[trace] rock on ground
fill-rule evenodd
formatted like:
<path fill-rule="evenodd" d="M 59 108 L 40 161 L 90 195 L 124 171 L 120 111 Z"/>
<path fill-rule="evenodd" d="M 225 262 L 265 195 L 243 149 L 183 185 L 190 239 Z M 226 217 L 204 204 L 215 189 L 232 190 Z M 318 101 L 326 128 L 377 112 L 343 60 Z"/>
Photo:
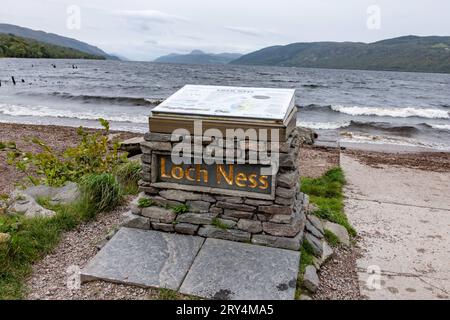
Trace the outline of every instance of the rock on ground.
<path fill-rule="evenodd" d="M 319 286 L 319 277 L 318 277 L 316 268 L 312 265 L 308 265 L 305 269 L 305 272 L 303 276 L 303 286 L 311 292 L 313 293 L 316 292 Z"/>
<path fill-rule="evenodd" d="M 342 226 L 338 224 L 327 221 L 325 221 L 324 225 L 324 229 L 329 231 L 333 233 L 339 240 L 343 245 L 349 246 L 350 244 L 350 240 L 349 235 L 346 229 Z"/>

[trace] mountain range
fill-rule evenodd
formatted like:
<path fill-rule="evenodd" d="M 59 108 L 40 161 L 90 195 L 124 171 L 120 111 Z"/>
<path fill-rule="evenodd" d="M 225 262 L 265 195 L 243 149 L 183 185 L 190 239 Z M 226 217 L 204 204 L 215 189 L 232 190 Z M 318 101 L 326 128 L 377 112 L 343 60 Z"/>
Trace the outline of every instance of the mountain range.
<path fill-rule="evenodd" d="M 283 46 L 271 46 L 245 55 L 231 62 L 230 64 L 299 67 L 375 70 L 450 73 L 450 37 L 431 36 L 427 37 L 411 36 L 405 36 L 371 43 L 347 42 L 327 42 L 295 43 Z"/>
<path fill-rule="evenodd" d="M 271 66 L 324 68 L 399 71 L 450 73 L 450 37 L 438 36 L 405 36 L 371 43 L 355 42 L 302 42 L 268 47 L 243 55 L 236 53 L 224 53 L 216 54 L 195 50 L 187 54 L 178 54 L 174 53 L 157 58 L 154 62 L 165 63 L 254 65 Z M 9 24 L 0 24 L 0 35 L 2 39 L 0 56 L 26 57 L 93 58 L 111 59 L 120 60 L 120 58 L 109 54 L 99 48 L 81 41 L 51 33 L 44 32 Z"/>
<path fill-rule="evenodd" d="M 157 58 L 154 62 L 165 63 L 173 63 L 196 64 L 227 64 L 234 60 L 235 60 L 242 56 L 242 54 L 232 53 L 222 53 L 218 54 L 206 53 L 200 50 L 194 50 L 187 54 L 178 54 L 174 53 Z"/>
<path fill-rule="evenodd" d="M 118 58 L 114 56 L 108 54 L 99 48 L 78 40 L 66 37 L 51 33 L 44 32 L 9 24 L 0 24 L 0 34 L 14 35 L 21 38 L 30 39 L 40 42 L 61 47 L 70 48 L 76 50 L 80 52 L 86 53 L 92 56 L 97 56 L 102 57 L 106 59 L 112 59 L 117 60 Z"/>

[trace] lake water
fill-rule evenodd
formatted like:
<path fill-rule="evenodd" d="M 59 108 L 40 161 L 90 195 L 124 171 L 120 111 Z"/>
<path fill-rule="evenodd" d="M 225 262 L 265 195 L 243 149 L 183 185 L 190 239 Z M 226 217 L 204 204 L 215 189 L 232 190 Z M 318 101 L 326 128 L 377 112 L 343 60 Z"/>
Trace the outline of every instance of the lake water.
<path fill-rule="evenodd" d="M 271 67 L 182 65 L 138 62 L 28 59 L 0 59 L 0 122 L 97 127 L 99 117 L 109 120 L 113 129 L 143 132 L 148 130 L 148 116 L 151 110 L 160 100 L 164 99 L 186 84 L 222 85 L 283 88 L 296 88 L 296 101 L 299 111 L 297 123 L 317 130 L 323 140 L 339 138 L 343 142 L 362 142 L 376 145 L 389 144 L 396 146 L 410 146 L 450 151 L 450 74 L 438 74 L 337 70 Z M 12 85 L 11 76 L 15 77 L 17 84 Z"/>

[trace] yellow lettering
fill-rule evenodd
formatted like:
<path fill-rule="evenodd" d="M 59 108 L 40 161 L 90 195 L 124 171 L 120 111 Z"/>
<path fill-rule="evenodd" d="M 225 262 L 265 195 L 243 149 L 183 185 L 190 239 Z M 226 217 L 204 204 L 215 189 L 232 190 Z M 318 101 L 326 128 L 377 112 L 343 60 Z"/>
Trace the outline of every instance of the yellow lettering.
<path fill-rule="evenodd" d="M 201 165 L 197 165 L 195 166 L 196 174 L 196 178 L 197 182 L 200 182 L 201 180 L 201 175 L 203 175 L 203 181 L 206 183 L 208 183 L 208 171 L 204 169 L 201 169 Z"/>
<path fill-rule="evenodd" d="M 164 157 L 161 157 L 161 162 L 160 166 L 161 174 L 161 178 L 170 178 L 170 176 L 166 174 L 166 169 L 165 167 L 166 161 Z"/>
<path fill-rule="evenodd" d="M 246 187 L 247 177 L 245 173 L 238 173 L 236 176 L 235 180 L 238 187 Z"/>
<path fill-rule="evenodd" d="M 194 171 L 195 171 L 195 169 L 191 167 L 187 167 L 185 171 L 185 175 L 187 180 L 191 181 L 195 181 L 195 177 L 191 176 L 191 172 Z"/>
<path fill-rule="evenodd" d="M 179 166 L 173 166 L 171 172 L 172 177 L 175 179 L 179 180 L 183 178 L 184 174 L 183 169 Z"/>
<path fill-rule="evenodd" d="M 227 177 L 227 173 L 224 167 L 224 165 L 217 165 L 217 183 L 220 184 L 222 180 L 222 176 L 223 177 L 228 185 L 233 185 L 233 166 L 231 165 L 229 165 L 229 173 Z"/>
<path fill-rule="evenodd" d="M 256 180 L 257 175 L 255 174 L 251 174 L 248 178 L 248 180 L 250 183 L 249 187 L 251 188 L 255 188 L 259 185 L 258 184 Z"/>
<path fill-rule="evenodd" d="M 260 184 L 262 184 L 258 187 L 263 190 L 267 189 L 269 187 L 268 180 L 268 176 L 263 175 L 265 176 L 260 176 L 259 179 Z"/>

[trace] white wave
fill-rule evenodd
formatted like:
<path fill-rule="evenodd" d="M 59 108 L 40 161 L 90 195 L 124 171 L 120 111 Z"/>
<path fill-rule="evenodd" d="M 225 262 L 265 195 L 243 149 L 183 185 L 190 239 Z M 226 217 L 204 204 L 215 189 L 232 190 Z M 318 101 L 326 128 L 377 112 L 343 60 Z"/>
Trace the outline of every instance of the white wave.
<path fill-rule="evenodd" d="M 332 130 L 347 127 L 350 125 L 350 121 L 346 122 L 307 122 L 297 121 L 297 126 L 313 129 L 320 130 Z"/>
<path fill-rule="evenodd" d="M 450 146 L 442 144 L 436 143 L 428 143 L 416 140 L 416 139 L 400 137 L 387 136 L 373 135 L 360 133 L 348 132 L 342 132 L 339 140 L 342 143 L 361 143 L 365 144 L 388 145 L 392 145 L 408 147 L 424 148 L 438 150 L 442 151 L 446 151 L 450 150 Z"/>
<path fill-rule="evenodd" d="M 428 125 L 435 129 L 444 130 L 449 130 L 450 132 L 450 124 L 430 124 Z"/>
<path fill-rule="evenodd" d="M 119 122 L 144 123 L 148 123 L 148 117 L 144 114 L 140 114 L 132 113 L 131 107 L 125 111 L 121 112 L 112 108 L 109 110 L 103 110 L 103 112 L 97 112 L 88 109 L 78 110 L 62 109 L 44 106 L 25 106 L 4 104 L 0 104 L 0 114 L 19 117 L 22 116 L 45 117 L 58 118 L 71 118 L 83 120 L 97 120 L 100 118 L 110 121 Z"/>
<path fill-rule="evenodd" d="M 381 116 L 402 118 L 413 117 L 417 117 L 433 119 L 450 119 L 450 115 L 448 111 L 439 109 L 413 108 L 414 107 L 396 108 L 370 107 L 349 106 L 335 105 L 330 107 L 334 111 L 343 113 L 348 114 L 354 116 L 360 116 L 364 115 L 369 116 Z"/>

